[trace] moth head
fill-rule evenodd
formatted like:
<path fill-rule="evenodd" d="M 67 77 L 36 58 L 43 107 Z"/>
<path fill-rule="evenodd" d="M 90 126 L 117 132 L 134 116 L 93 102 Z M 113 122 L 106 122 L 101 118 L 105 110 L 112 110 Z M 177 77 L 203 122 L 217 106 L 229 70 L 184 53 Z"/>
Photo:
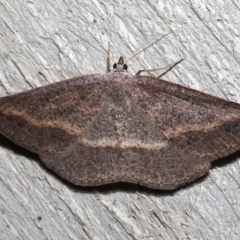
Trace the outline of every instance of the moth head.
<path fill-rule="evenodd" d="M 116 72 L 127 72 L 127 68 L 128 68 L 126 64 L 124 64 L 124 60 L 122 56 L 121 55 L 118 61 L 118 63 L 114 63 L 113 67 L 113 71 Z"/>

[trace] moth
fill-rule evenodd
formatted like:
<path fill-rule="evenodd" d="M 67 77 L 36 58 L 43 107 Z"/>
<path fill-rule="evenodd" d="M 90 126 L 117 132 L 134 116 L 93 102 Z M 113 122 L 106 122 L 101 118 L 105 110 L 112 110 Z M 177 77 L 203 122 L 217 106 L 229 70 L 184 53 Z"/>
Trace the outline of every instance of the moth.
<path fill-rule="evenodd" d="M 206 174 L 214 160 L 228 155 L 240 149 L 240 105 L 173 83 L 155 77 L 140 75 L 133 75 L 129 73 L 122 57 L 120 57 L 118 63 L 114 64 L 114 70 L 106 74 L 94 74 L 77 77 L 9 96 L 0 98 L 0 133 L 21 147 L 38 154 L 44 164 L 63 178 L 76 185 L 87 186 L 93 186 L 107 184 L 120 181 L 134 183 L 153 188 L 170 190 L 190 182 Z"/>

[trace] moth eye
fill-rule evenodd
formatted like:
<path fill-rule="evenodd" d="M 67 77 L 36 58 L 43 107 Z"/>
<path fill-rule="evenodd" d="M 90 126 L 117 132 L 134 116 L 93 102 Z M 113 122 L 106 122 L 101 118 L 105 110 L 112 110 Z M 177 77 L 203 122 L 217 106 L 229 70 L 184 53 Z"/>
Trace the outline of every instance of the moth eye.
<path fill-rule="evenodd" d="M 117 64 L 116 63 L 113 65 L 113 69 L 116 69 L 117 68 Z"/>
<path fill-rule="evenodd" d="M 123 66 L 124 71 L 125 70 L 129 69 L 128 68 L 128 67 L 125 63 Z"/>

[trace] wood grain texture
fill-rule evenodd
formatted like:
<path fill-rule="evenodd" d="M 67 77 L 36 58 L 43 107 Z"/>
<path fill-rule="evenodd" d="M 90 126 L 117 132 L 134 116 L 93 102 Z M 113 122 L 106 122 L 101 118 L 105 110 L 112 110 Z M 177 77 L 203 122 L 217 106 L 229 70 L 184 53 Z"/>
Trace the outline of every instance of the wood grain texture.
<path fill-rule="evenodd" d="M 238 42 L 239 28 L 237 22 L 240 14 L 237 2 L 233 1 L 225 6 L 222 1 L 208 2 L 171 1 L 150 3 L 144 0 L 140 3 L 135 1 L 119 3 L 79 2 L 18 2 L 12 4 L 3 0 L 0 6 L 1 47 L 0 70 L 1 76 L 0 95 L 4 96 L 60 80 L 80 75 L 94 73 L 105 73 L 105 58 L 62 28 L 63 22 L 68 22 L 76 32 L 96 45 L 106 47 L 109 39 L 113 44 L 113 52 L 115 60 L 120 55 L 129 56 L 171 29 L 175 33 L 129 63 L 129 68 L 133 74 L 143 68 L 150 68 L 165 65 L 173 62 L 181 57 L 185 57 L 185 61 L 166 76 L 167 79 L 232 101 L 239 102 L 239 59 L 240 52 Z M 192 239 L 237 239 L 239 232 L 238 224 L 240 212 L 239 197 L 239 177 L 240 171 L 238 155 L 224 160 L 227 164 L 215 165 L 208 177 L 176 192 L 170 193 L 155 192 L 128 186 L 97 190 L 77 189 L 67 185 L 42 167 L 36 157 L 27 155 L 11 145 L 7 147 L 4 139 L 1 144 L 0 205 L 1 210 L 0 229 L 2 239 L 44 239 L 48 238 L 63 239 Z"/>

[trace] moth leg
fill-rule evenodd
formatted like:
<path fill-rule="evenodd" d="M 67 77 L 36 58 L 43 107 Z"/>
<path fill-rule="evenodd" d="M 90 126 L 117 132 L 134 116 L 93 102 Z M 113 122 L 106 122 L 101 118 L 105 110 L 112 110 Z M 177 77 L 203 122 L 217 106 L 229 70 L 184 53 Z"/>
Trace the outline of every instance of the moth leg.
<path fill-rule="evenodd" d="M 111 71 L 110 64 L 110 42 L 108 42 L 108 46 L 107 55 L 108 55 L 107 60 L 107 73 Z"/>
<path fill-rule="evenodd" d="M 157 70 L 162 70 L 168 68 L 165 72 L 159 75 L 158 78 L 162 77 L 164 75 L 174 67 L 182 61 L 185 59 L 182 58 L 169 65 L 162 67 L 155 68 L 153 69 L 139 70 L 136 74 L 136 76 L 142 74 L 140 73 L 145 72 L 149 73 L 149 75 L 154 76 L 150 73 L 152 72 L 159 71 Z"/>

